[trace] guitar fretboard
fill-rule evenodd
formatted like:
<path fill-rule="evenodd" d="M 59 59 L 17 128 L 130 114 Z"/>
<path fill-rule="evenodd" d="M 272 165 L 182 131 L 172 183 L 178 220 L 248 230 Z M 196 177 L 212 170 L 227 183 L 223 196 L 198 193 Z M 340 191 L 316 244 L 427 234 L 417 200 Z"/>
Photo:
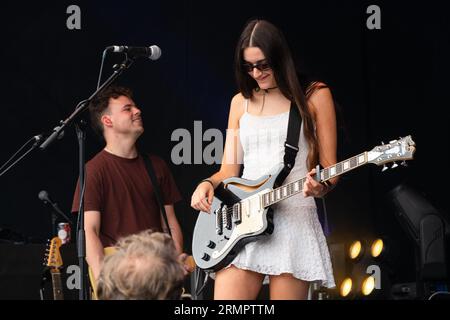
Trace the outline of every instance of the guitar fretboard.
<path fill-rule="evenodd" d="M 53 271 L 51 272 L 52 280 L 52 284 L 53 290 L 54 300 L 63 300 L 64 298 L 62 289 L 61 276 L 60 272 L 58 271 Z"/>
<path fill-rule="evenodd" d="M 352 170 L 367 163 L 367 152 L 365 152 L 360 154 L 343 161 L 336 164 L 320 170 L 320 182 L 323 182 Z M 264 207 L 267 207 L 281 201 L 285 199 L 301 192 L 303 188 L 303 185 L 306 179 L 306 177 L 300 179 L 284 185 L 280 187 L 263 194 L 263 203 Z"/>

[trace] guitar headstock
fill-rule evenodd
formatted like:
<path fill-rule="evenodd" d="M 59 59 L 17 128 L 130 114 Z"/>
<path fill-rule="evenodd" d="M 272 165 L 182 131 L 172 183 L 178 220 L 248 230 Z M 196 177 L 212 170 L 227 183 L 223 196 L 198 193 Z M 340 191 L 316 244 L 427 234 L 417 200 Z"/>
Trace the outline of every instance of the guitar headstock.
<path fill-rule="evenodd" d="M 390 141 L 388 144 L 383 144 L 375 147 L 370 151 L 368 153 L 368 162 L 378 165 L 384 165 L 393 162 L 392 168 L 399 166 L 394 162 L 398 161 L 402 161 L 404 165 L 406 160 L 412 160 L 415 150 L 415 143 L 412 139 L 410 135 L 400 138 L 399 139 Z M 388 169 L 385 165 L 383 169 Z"/>
<path fill-rule="evenodd" d="M 51 239 L 51 240 L 46 251 L 45 265 L 53 270 L 60 268 L 63 264 L 62 258 L 59 250 L 62 244 L 62 240 L 58 237 L 55 237 Z"/>

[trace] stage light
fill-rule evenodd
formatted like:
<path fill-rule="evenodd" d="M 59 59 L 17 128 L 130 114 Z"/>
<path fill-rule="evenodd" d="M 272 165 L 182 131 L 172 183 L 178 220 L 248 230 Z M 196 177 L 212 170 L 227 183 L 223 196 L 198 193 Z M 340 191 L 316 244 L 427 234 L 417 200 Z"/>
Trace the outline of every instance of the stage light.
<path fill-rule="evenodd" d="M 371 249 L 371 253 L 372 257 L 376 258 L 380 257 L 385 250 L 385 246 L 384 242 L 380 237 L 372 242 Z"/>
<path fill-rule="evenodd" d="M 409 235 L 411 239 L 415 242 L 417 250 L 417 260 L 419 264 L 416 268 L 419 272 L 419 276 L 420 280 L 429 281 L 441 281 L 447 279 L 447 259 L 445 249 L 446 235 L 450 236 L 450 221 L 446 215 L 431 204 L 422 193 L 410 186 L 405 184 L 401 184 L 389 192 L 389 194 L 396 208 L 395 213 L 401 225 Z"/>
<path fill-rule="evenodd" d="M 365 296 L 367 296 L 371 294 L 375 288 L 375 278 L 372 276 L 367 276 L 363 281 L 361 287 L 361 293 Z"/>
<path fill-rule="evenodd" d="M 357 260 L 362 257 L 364 249 L 361 241 L 357 240 L 350 245 L 349 249 L 348 254 L 351 260 Z"/>
<path fill-rule="evenodd" d="M 351 278 L 345 278 L 342 283 L 341 283 L 339 292 L 341 297 L 346 297 L 351 293 L 353 285 L 353 282 Z"/>

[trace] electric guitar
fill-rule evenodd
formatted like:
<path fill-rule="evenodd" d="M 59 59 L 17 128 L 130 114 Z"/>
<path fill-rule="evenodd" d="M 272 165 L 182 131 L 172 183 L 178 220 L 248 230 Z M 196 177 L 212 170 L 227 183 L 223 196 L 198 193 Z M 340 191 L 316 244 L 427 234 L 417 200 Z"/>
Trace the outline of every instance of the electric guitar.
<path fill-rule="evenodd" d="M 278 177 L 285 164 L 281 164 L 272 173 L 255 180 L 250 180 L 234 177 L 225 180 L 216 188 L 214 198 L 211 207 L 211 213 L 200 212 L 194 229 L 192 249 L 195 262 L 198 267 L 207 271 L 217 271 L 229 264 L 246 243 L 257 240 L 264 235 L 271 234 L 274 229 L 271 205 L 302 192 L 303 187 L 306 177 L 281 186 Z M 341 175 L 368 163 L 383 165 L 383 171 L 388 168 L 385 164 L 393 162 L 392 168 L 398 167 L 397 161 L 403 161 L 402 165 L 406 165 L 405 160 L 411 160 L 415 151 L 415 144 L 410 135 L 375 147 L 371 151 L 367 151 L 331 166 L 317 171 L 317 181 L 322 182 Z"/>
<path fill-rule="evenodd" d="M 53 294 L 54 300 L 64 300 L 61 277 L 60 269 L 63 265 L 62 257 L 59 250 L 62 244 L 62 240 L 58 237 L 53 237 L 50 242 L 49 247 L 46 251 L 46 261 L 45 266 L 48 267 L 51 275 L 52 283 Z"/>
<path fill-rule="evenodd" d="M 88 268 L 88 272 L 91 288 L 91 296 L 92 300 L 98 300 L 97 293 L 97 285 L 96 280 L 93 273 L 92 269 L 89 266 Z M 111 255 L 115 253 L 116 249 L 115 247 L 107 247 L 102 251 L 104 251 L 104 255 L 105 257 L 109 255 Z"/>

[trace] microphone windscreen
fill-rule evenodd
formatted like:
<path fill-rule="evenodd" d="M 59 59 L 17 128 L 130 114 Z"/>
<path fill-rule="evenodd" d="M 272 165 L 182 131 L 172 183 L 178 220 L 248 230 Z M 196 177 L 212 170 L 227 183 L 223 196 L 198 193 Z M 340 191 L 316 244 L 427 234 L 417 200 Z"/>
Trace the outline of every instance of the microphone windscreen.
<path fill-rule="evenodd" d="M 152 60 L 158 60 L 161 56 L 162 52 L 160 48 L 158 46 L 154 45 L 152 45 L 151 47 L 150 45 L 151 53 L 151 54 L 149 58 Z"/>
<path fill-rule="evenodd" d="M 43 201 L 47 201 L 48 199 L 48 192 L 44 190 L 43 190 L 39 192 L 38 197 L 39 199 Z"/>

